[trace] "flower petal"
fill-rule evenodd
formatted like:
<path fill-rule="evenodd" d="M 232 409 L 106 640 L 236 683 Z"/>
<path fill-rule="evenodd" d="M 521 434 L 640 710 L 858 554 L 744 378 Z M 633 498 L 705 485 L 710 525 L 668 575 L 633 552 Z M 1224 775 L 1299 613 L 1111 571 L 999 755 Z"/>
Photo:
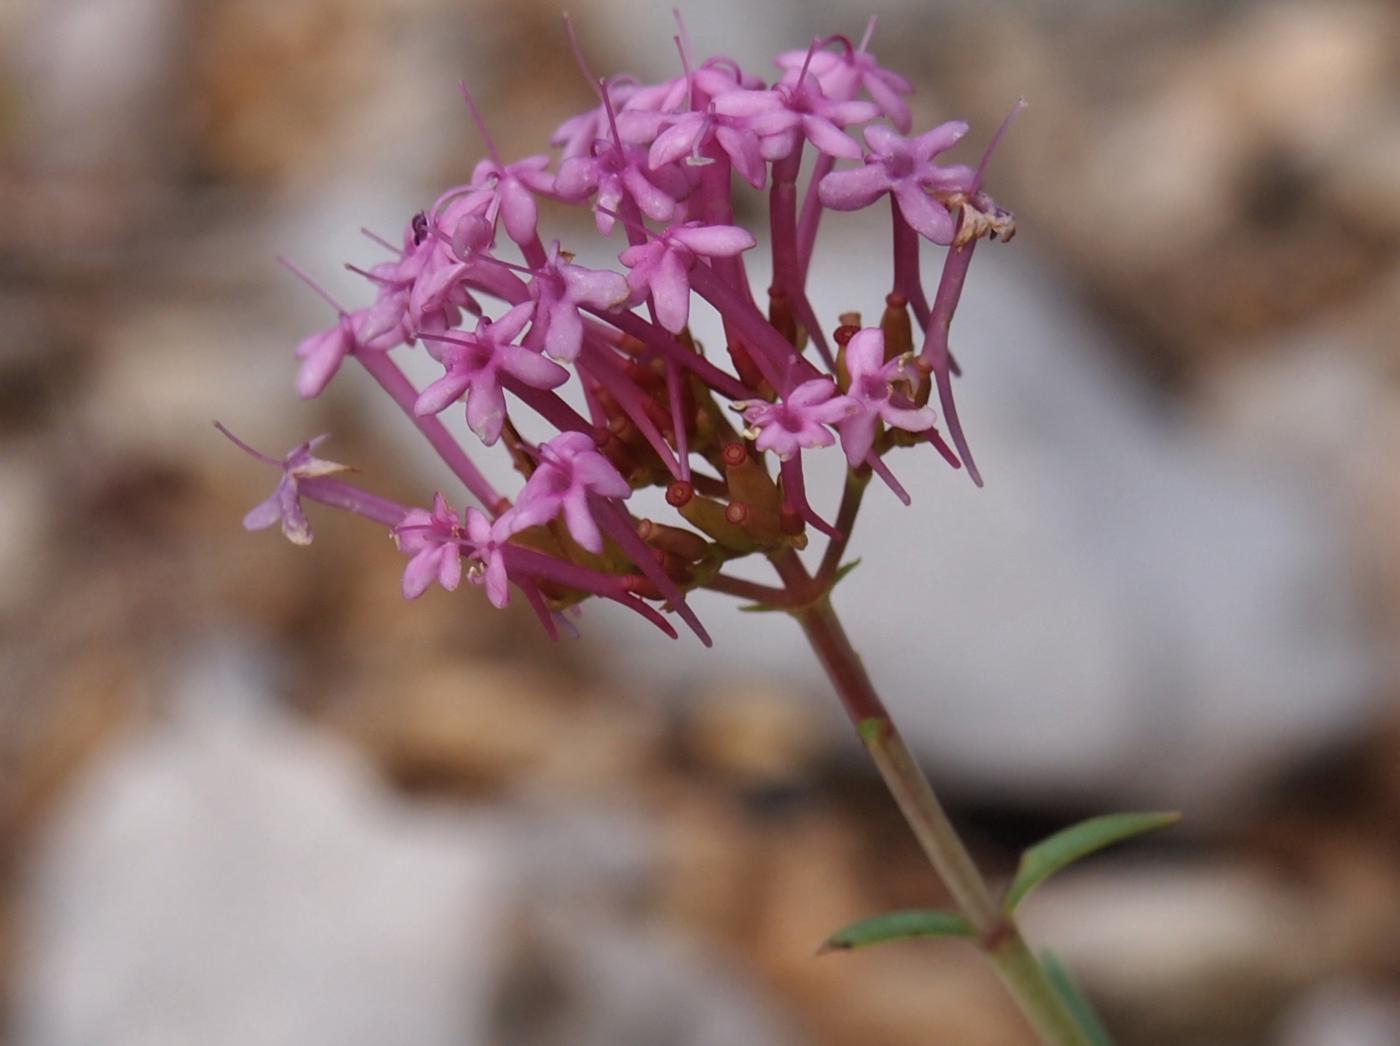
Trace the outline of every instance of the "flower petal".
<path fill-rule="evenodd" d="M 414 405 L 415 414 L 425 416 L 439 413 L 462 396 L 470 386 L 470 377 L 459 372 L 450 371 L 422 391 L 417 398 Z"/>
<path fill-rule="evenodd" d="M 883 166 L 878 163 L 870 163 L 862 167 L 828 174 L 820 182 L 818 188 L 820 201 L 824 206 L 841 211 L 853 211 L 868 206 L 890 189 L 892 182 Z"/>
<path fill-rule="evenodd" d="M 695 253 L 707 257 L 732 257 L 756 246 L 756 240 L 746 229 L 731 225 L 682 225 L 672 228 L 667 234 L 669 238 L 678 241 Z"/>
<path fill-rule="evenodd" d="M 862 159 L 863 153 L 858 144 L 829 120 L 815 115 L 807 115 L 802 118 L 803 131 L 810 142 L 822 152 L 832 157 L 856 160 Z"/>
<path fill-rule="evenodd" d="M 930 197 L 920 188 L 909 180 L 902 180 L 893 189 L 903 218 L 921 235 L 935 243 L 945 246 L 951 244 L 954 232 L 954 222 L 946 208 Z"/>
<path fill-rule="evenodd" d="M 690 290 L 687 268 L 678 256 L 678 251 L 668 249 L 662 253 L 658 264 L 649 281 L 649 286 L 660 324 L 673 333 L 680 333 L 687 325 L 689 316 Z"/>
<path fill-rule="evenodd" d="M 587 550 L 600 555 L 603 549 L 601 534 L 589 510 L 586 497 L 582 491 L 563 499 L 563 511 L 566 525 L 570 534 L 577 543 Z"/>

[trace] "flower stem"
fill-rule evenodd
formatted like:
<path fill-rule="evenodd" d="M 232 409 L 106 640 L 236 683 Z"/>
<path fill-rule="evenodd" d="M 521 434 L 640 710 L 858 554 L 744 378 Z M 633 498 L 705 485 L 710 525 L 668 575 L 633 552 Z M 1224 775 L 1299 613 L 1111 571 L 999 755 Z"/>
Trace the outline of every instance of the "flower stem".
<path fill-rule="evenodd" d="M 900 810 L 961 913 L 977 932 L 976 944 L 996 968 L 1020 1008 L 1045 1042 L 1062 1046 L 1088 1046 L 1090 1040 L 1054 988 L 1040 962 L 1035 958 L 1011 914 L 1004 912 L 974 862 L 882 702 L 833 609 L 827 594 L 823 592 L 793 611 Z M 794 558 L 778 567 L 791 588 L 796 579 Z"/>

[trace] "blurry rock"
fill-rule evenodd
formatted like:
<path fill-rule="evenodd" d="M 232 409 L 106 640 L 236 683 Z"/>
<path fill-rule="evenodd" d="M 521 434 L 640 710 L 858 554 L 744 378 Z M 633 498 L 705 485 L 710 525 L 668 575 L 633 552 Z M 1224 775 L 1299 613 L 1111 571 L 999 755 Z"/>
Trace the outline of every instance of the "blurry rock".
<path fill-rule="evenodd" d="M 795 784 L 809 772 L 816 756 L 825 748 L 826 731 L 808 703 L 795 694 L 764 682 L 738 679 L 709 687 L 696 696 L 688 708 L 684 737 L 689 751 L 701 764 L 739 785 L 754 788 Z"/>
<path fill-rule="evenodd" d="M 1344 526 L 1304 470 L 1262 463 L 1203 438 L 1162 397 L 1122 371 L 1110 342 L 1072 302 L 1062 286 L 994 247 L 977 256 L 952 337 L 968 376 L 958 386 L 962 415 L 988 486 L 981 491 L 921 450 L 899 455 L 892 465 L 915 499 L 907 510 L 876 483 L 869 492 L 848 555 L 863 562 L 835 592 L 834 602 L 867 666 L 910 738 L 939 774 L 988 793 L 1027 798 L 1114 795 L 1116 803 L 1186 803 L 1199 815 L 1215 801 L 1364 721 L 1378 667 L 1364 630 Z M 695 599 L 723 661 L 774 675 L 812 693 L 813 710 L 846 736 L 830 692 L 793 622 L 778 614 L 739 614 L 732 599 L 701 595 Z M 885 291 L 884 245 L 832 220 L 822 236 L 845 237 L 845 259 L 816 253 L 813 300 L 876 310 Z M 605 607 L 593 619 L 631 653 L 637 686 L 687 686 L 724 667 L 694 642 L 666 642 Z M 819 508 L 835 504 L 840 458 L 813 455 L 809 483 Z"/>
<path fill-rule="evenodd" d="M 517 954 L 503 984 L 491 1041 L 523 1046 L 607 1046 L 660 1043 L 676 1046 L 788 1046 L 804 1041 L 749 984 L 741 966 L 723 962 L 674 937 L 657 931 L 565 918 L 563 926 L 540 928 L 516 941 Z"/>
<path fill-rule="evenodd" d="M 1280 1021 L 1276 1038 L 1272 1040 L 1277 1046 L 1391 1046 L 1400 1041 L 1400 998 L 1394 991 L 1351 981 L 1338 981 L 1323 984 L 1309 991 L 1286 1011 Z"/>
<path fill-rule="evenodd" d="M 170 721 L 112 752 L 79 787 L 31 871 L 26 953 L 16 992 L 18 1040 L 31 1046 L 95 1041 L 120 1046 L 161 1042 L 220 1044 L 472 1043 L 482 1041 L 491 937 L 500 913 L 500 860 L 491 834 L 451 816 L 413 809 L 386 797 L 351 754 L 278 717 L 246 670 L 203 664 L 186 679 Z"/>
<path fill-rule="evenodd" d="M 1336 928 L 1320 917 L 1313 897 L 1263 872 L 1245 867 L 1120 866 L 1110 869 L 1079 870 L 1043 886 L 1021 911 L 1028 938 L 1052 944 L 1104 1011 L 1105 1019 L 1133 1042 L 1183 1044 L 1216 1041 L 1255 1041 L 1301 987 L 1334 967 L 1339 942 Z"/>
<path fill-rule="evenodd" d="M 18 453 L 12 445 L 9 452 L 0 456 L 0 488 L 5 494 L 0 500 L 0 617 L 9 615 L 30 604 L 36 584 L 42 579 L 48 548 L 43 538 L 49 525 L 46 484 L 38 454 Z"/>
<path fill-rule="evenodd" d="M 608 699 L 581 689 L 575 679 L 539 670 L 480 661 L 362 682 L 352 700 L 336 705 L 333 715 L 342 728 L 381 761 L 396 779 L 407 784 L 476 790 L 561 790 L 572 796 L 638 780 L 659 747 L 659 726 L 654 710 L 626 696 Z M 457 594 L 471 598 L 475 591 Z"/>

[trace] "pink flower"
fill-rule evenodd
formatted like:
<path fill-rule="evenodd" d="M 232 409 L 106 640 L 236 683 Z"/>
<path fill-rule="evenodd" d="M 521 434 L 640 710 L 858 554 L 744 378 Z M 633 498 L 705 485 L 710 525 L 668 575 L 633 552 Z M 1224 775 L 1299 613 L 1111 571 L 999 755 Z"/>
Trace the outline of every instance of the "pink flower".
<path fill-rule="evenodd" d="M 695 165 L 711 162 L 702 155 L 704 147 L 712 138 L 727 155 L 735 171 L 755 188 L 762 188 L 766 178 L 766 166 L 761 152 L 759 137 L 745 118 L 720 115 L 712 105 L 705 111 L 691 111 L 672 118 L 668 127 L 655 138 L 648 153 L 648 163 L 654 169 L 687 158 L 687 162 Z"/>
<path fill-rule="evenodd" d="M 568 363 L 574 362 L 581 348 L 584 328 L 579 305 L 602 310 L 611 310 L 626 303 L 631 293 L 627 281 L 621 274 L 606 270 L 594 270 L 565 261 L 556 241 L 545 268 L 537 271 L 530 285 L 530 292 L 536 303 L 531 330 L 526 340 L 533 348 L 540 348 L 553 359 Z"/>
<path fill-rule="evenodd" d="M 934 157 L 952 147 L 967 133 L 968 125 L 961 121 L 950 121 L 914 138 L 906 139 L 885 127 L 873 126 L 865 129 L 864 135 L 871 152 L 862 168 L 830 173 L 819 184 L 819 197 L 823 205 L 835 210 L 850 211 L 865 207 L 886 193 L 893 193 L 901 214 L 911 227 L 933 242 L 943 245 L 952 243 L 955 224 L 946 207 L 928 195 L 930 191 L 969 191 L 975 174 L 964 165 L 941 167 L 932 162 Z"/>
<path fill-rule="evenodd" d="M 506 606 L 509 601 L 508 578 L 504 551 L 510 536 L 520 528 L 510 512 L 505 513 L 493 523 L 477 508 L 468 508 L 466 514 L 467 536 L 473 547 L 467 574 L 470 583 L 484 586 L 489 601 L 498 609 Z"/>
<path fill-rule="evenodd" d="M 878 65 L 873 55 L 863 49 L 850 49 L 848 45 L 843 51 L 818 50 L 812 53 L 808 62 L 808 50 L 794 50 L 778 55 L 777 65 L 784 70 L 784 81 L 795 81 L 804 65 L 808 65 L 808 75 L 817 78 L 824 94 L 833 99 L 846 100 L 853 98 L 858 88 L 863 87 L 883 115 L 887 117 L 901 133 L 908 133 L 911 123 L 910 109 L 902 96 L 912 94 L 913 88 L 907 79 Z"/>
<path fill-rule="evenodd" d="M 589 505 L 590 496 L 625 499 L 631 495 L 631 487 L 606 457 L 599 451 L 592 437 L 582 432 L 565 432 L 540 447 L 540 463 L 525 485 L 512 512 L 517 530 L 550 522 L 562 512 L 569 534 L 584 548 L 596 554 L 602 551 L 602 538 Z"/>
<path fill-rule="evenodd" d="M 511 240 L 522 246 L 533 243 L 538 237 L 538 210 L 534 193 L 553 193 L 555 179 L 546 172 L 551 160 L 545 155 L 536 155 L 508 164 L 503 164 L 492 158 L 482 159 L 473 171 L 471 191 L 466 194 L 462 206 L 467 212 L 475 211 L 493 228 L 498 218 L 502 221 Z"/>
<path fill-rule="evenodd" d="M 398 525 L 391 532 L 399 550 L 411 556 L 403 574 L 402 587 L 404 598 L 411 600 L 420 597 L 436 580 L 444 590 L 453 591 L 458 587 L 462 573 L 461 545 L 464 536 L 459 515 L 450 509 L 443 495 L 437 492 L 434 497 L 432 512 L 417 508 L 409 510 Z"/>
<path fill-rule="evenodd" d="M 841 395 L 831 378 L 814 378 L 797 386 L 779 403 L 751 403 L 744 407 L 743 416 L 749 426 L 744 435 L 754 440 L 758 451 L 773 450 L 781 461 L 788 461 L 801 450 L 833 445 L 835 438 L 827 426 L 840 421 L 849 415 L 853 407 L 848 397 Z"/>
<path fill-rule="evenodd" d="M 690 293 L 689 272 L 697 262 L 697 257 L 734 257 L 757 245 L 754 237 L 741 227 L 726 225 L 704 225 L 696 220 L 671 227 L 653 241 L 629 247 L 620 254 L 620 259 L 630 270 L 626 280 L 634 295 L 640 300 L 650 294 L 660 324 L 673 333 L 680 333 L 688 324 Z"/>
<path fill-rule="evenodd" d="M 653 169 L 648 166 L 646 148 L 599 139 L 594 143 L 589 153 L 572 157 L 562 163 L 555 181 L 555 194 L 568 201 L 581 202 L 596 195 L 595 219 L 598 230 L 605 235 L 610 233 L 624 199 L 631 199 L 646 217 L 656 221 L 671 221 L 676 214 L 679 201 L 690 193 L 690 184 L 683 172 L 673 165 Z"/>
<path fill-rule="evenodd" d="M 280 462 L 256 451 L 219 426 L 221 431 L 243 449 L 258 459 L 282 467 L 282 476 L 273 494 L 244 515 L 243 526 L 250 531 L 259 531 L 280 523 L 284 535 L 295 545 L 309 545 L 313 538 L 313 533 L 300 504 L 300 483 L 348 470 L 348 466 L 314 457 L 312 451 L 329 437 L 326 433 L 301 444 L 286 455 Z"/>
<path fill-rule="evenodd" d="M 771 161 L 789 157 L 805 137 L 821 152 L 836 158 L 860 159 L 861 149 L 841 128 L 874 119 L 880 112 L 872 103 L 861 101 L 835 101 L 825 96 L 815 78 L 809 76 L 794 84 L 781 83 L 769 90 L 734 90 L 719 95 L 714 102 L 714 111 L 724 116 L 747 119 L 748 127 L 760 136 L 762 157 Z"/>
<path fill-rule="evenodd" d="M 895 385 L 910 385 L 911 377 L 907 372 L 909 356 L 901 356 L 888 362 L 884 360 L 884 336 L 880 328 L 866 328 L 854 335 L 845 347 L 846 368 L 850 376 L 849 399 L 852 410 L 838 425 L 844 450 L 849 464 L 854 467 L 863 462 L 872 449 L 878 421 L 909 432 L 920 432 L 933 428 L 936 414 L 929 408 L 916 406 L 901 392 L 896 392 Z"/>
<path fill-rule="evenodd" d="M 447 372 L 418 396 L 414 409 L 418 415 L 437 414 L 466 394 L 468 425 L 486 445 L 493 445 L 499 437 L 507 414 L 501 383 L 503 373 L 535 389 L 553 389 L 567 381 L 568 371 L 531 349 L 511 343 L 528 322 L 535 308 L 534 302 L 526 302 L 512 308 L 495 322 L 483 317 L 472 334 L 434 336 L 432 340 L 447 347 L 439 351 Z"/>

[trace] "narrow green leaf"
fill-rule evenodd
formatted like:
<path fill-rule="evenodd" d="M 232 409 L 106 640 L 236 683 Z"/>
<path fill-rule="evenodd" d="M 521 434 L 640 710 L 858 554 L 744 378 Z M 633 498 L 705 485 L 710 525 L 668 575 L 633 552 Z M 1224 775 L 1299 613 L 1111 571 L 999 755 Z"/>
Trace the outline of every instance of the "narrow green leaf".
<path fill-rule="evenodd" d="M 745 604 L 738 607 L 739 611 L 747 613 L 762 613 L 785 612 L 792 608 L 759 603 L 753 603 L 751 604 Z"/>
<path fill-rule="evenodd" d="M 860 565 L 862 560 L 858 558 L 841 565 L 835 573 L 833 577 L 832 584 L 833 588 Z"/>
<path fill-rule="evenodd" d="M 850 925 L 831 935 L 819 949 L 819 954 L 840 950 L 850 950 L 890 941 L 932 936 L 964 938 L 974 936 L 974 930 L 963 917 L 955 913 L 930 909 L 912 909 L 885 913 Z"/>
<path fill-rule="evenodd" d="M 1092 1046 L 1113 1046 L 1110 1036 L 1098 1015 L 1067 967 L 1054 953 L 1047 951 L 1042 956 L 1042 963 L 1054 989 L 1064 1002 L 1087 1037 Z"/>
<path fill-rule="evenodd" d="M 1016 876 L 1006 894 L 1003 908 L 1008 912 L 1013 912 L 1029 892 L 1046 878 L 1091 853 L 1134 836 L 1171 825 L 1181 820 L 1178 812 L 1114 813 L 1092 818 L 1062 830 L 1023 852 Z"/>

